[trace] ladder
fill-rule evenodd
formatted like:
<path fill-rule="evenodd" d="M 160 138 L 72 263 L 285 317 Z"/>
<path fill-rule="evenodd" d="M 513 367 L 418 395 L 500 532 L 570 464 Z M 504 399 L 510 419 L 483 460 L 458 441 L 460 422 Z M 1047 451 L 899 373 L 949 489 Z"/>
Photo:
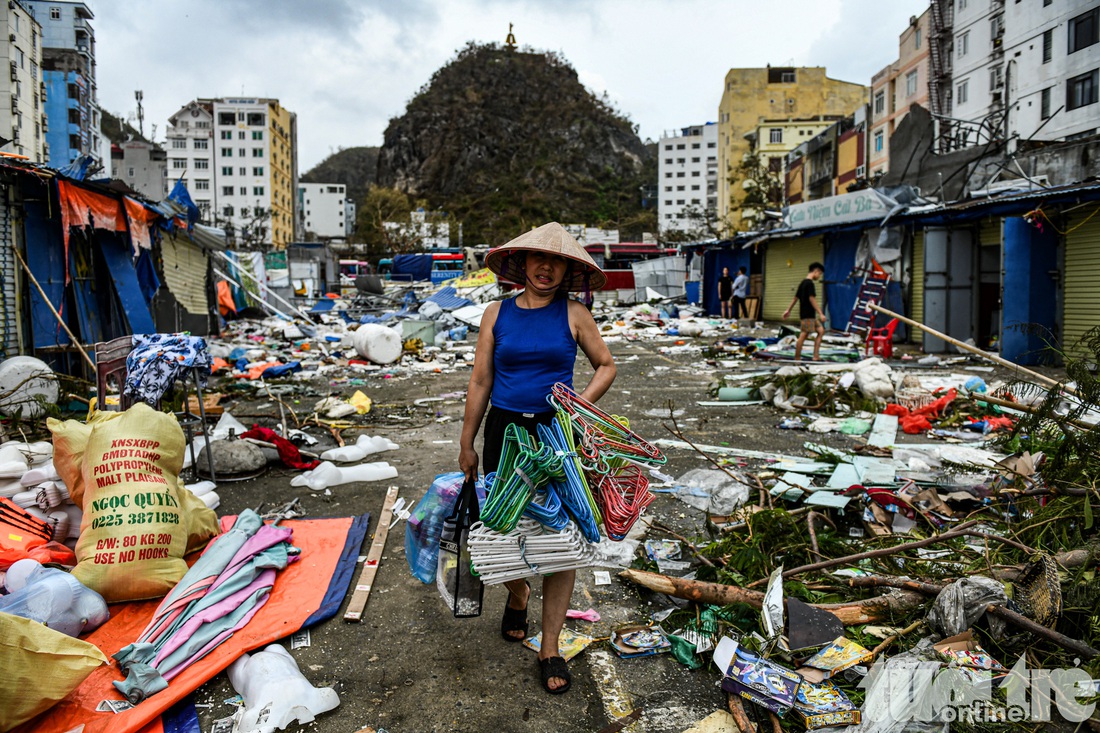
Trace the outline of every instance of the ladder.
<path fill-rule="evenodd" d="M 873 327 L 876 313 L 869 307 L 871 303 L 882 305 L 885 301 L 888 284 L 892 277 L 875 262 L 872 267 L 864 276 L 847 325 L 846 333 L 855 333 L 866 338 L 868 330 Z"/>

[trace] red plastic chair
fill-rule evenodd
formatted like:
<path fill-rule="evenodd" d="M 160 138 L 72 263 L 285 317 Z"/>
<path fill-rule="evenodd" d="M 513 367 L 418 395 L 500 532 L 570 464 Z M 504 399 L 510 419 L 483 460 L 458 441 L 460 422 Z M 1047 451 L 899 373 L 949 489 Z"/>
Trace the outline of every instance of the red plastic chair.
<path fill-rule="evenodd" d="M 865 344 L 865 356 L 871 353 L 882 356 L 885 359 L 890 359 L 893 355 L 892 345 L 894 332 L 899 324 L 898 318 L 893 318 L 883 327 L 869 329 L 866 343 Z"/>

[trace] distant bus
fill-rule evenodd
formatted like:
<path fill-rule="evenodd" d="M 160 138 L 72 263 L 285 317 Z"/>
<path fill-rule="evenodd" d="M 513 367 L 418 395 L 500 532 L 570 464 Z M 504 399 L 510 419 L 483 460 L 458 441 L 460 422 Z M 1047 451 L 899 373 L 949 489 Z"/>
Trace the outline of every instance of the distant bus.
<path fill-rule="evenodd" d="M 635 289 L 634 275 L 631 265 L 635 262 L 680 254 L 675 248 L 665 248 L 656 244 L 638 243 L 621 243 L 617 244 L 586 244 L 585 249 L 607 276 L 607 282 L 601 290 Z"/>

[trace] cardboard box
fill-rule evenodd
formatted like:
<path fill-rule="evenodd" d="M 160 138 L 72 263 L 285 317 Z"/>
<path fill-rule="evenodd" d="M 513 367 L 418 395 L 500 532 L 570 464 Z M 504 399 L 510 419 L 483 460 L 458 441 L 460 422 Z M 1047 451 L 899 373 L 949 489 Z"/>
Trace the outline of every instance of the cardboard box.
<path fill-rule="evenodd" d="M 814 668 L 823 671 L 823 679 L 828 679 L 846 670 L 859 665 L 870 663 L 873 659 L 873 653 L 858 644 L 843 637 L 839 637 L 804 662 L 805 666 Z"/>
<path fill-rule="evenodd" d="M 792 715 L 809 730 L 827 727 L 853 725 L 859 724 L 861 720 L 860 712 L 846 695 L 832 682 L 826 681 L 816 684 L 804 679 L 797 692 Z"/>
<path fill-rule="evenodd" d="M 778 665 L 738 646 L 734 654 L 722 683 L 722 689 L 763 707 L 781 717 L 793 707 L 802 677 L 794 672 Z"/>

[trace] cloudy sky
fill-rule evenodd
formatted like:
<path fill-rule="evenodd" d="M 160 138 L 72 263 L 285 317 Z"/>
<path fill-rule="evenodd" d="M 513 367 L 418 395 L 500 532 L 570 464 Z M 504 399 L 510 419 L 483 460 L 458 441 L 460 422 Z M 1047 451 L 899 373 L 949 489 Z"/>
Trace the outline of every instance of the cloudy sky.
<path fill-rule="evenodd" d="M 729 68 L 774 65 L 826 66 L 830 77 L 868 84 L 872 75 L 897 57 L 897 38 L 912 15 L 925 10 L 928 0 L 488 0 L 140 0 L 85 0 L 95 14 L 98 86 L 101 106 L 125 117 L 135 112 L 134 90 L 144 91 L 145 132 L 155 123 L 157 139 L 162 141 L 168 117 L 192 98 L 246 95 L 275 97 L 298 115 L 299 167 L 304 172 L 341 146 L 380 145 L 388 119 L 400 115 L 415 92 L 469 40 L 503 42 L 511 21 L 519 44 L 562 53 L 575 67 L 582 82 L 599 95 L 606 91 L 616 106 L 640 126 L 640 137 L 657 139 L 663 131 L 715 119 L 725 73 Z"/>

